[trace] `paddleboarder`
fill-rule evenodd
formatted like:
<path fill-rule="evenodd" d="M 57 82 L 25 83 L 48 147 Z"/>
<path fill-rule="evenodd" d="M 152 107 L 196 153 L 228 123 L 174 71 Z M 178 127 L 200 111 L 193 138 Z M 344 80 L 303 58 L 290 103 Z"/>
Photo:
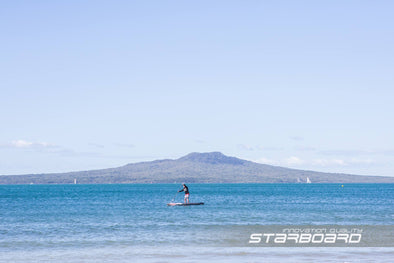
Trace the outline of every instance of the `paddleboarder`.
<path fill-rule="evenodd" d="M 182 189 L 177 192 L 185 192 L 184 201 L 185 205 L 187 203 L 189 203 L 189 194 L 190 196 L 188 188 L 183 182 L 182 187 L 183 185 L 183 189 Z"/>

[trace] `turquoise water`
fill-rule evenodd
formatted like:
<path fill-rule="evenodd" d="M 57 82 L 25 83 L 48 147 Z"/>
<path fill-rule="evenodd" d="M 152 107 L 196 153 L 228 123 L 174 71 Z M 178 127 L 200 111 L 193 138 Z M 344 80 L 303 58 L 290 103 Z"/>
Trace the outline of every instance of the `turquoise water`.
<path fill-rule="evenodd" d="M 340 184 L 189 184 L 191 202 L 205 202 L 204 206 L 182 207 L 169 207 L 165 205 L 175 197 L 175 201 L 183 202 L 183 193 L 175 194 L 181 185 L 169 184 L 139 184 L 135 185 L 22 185 L 0 186 L 0 260 L 28 261 L 29 257 L 24 258 L 26 251 L 35 256 L 35 262 L 49 258 L 47 251 L 51 251 L 53 259 L 57 261 L 69 252 L 75 256 L 84 255 L 86 262 L 106 250 L 109 254 L 105 257 L 122 262 L 122 258 L 113 258 L 114 255 L 125 254 L 139 255 L 139 259 L 155 261 L 163 257 L 162 253 L 170 247 L 186 248 L 239 247 L 247 243 L 250 233 L 247 229 L 264 225 L 361 225 L 392 226 L 394 222 L 394 184 L 345 184 L 342 188 Z M 238 229 L 237 234 L 231 235 L 232 229 Z M 171 252 L 165 258 L 174 256 Z M 390 249 L 389 256 L 393 256 Z"/>

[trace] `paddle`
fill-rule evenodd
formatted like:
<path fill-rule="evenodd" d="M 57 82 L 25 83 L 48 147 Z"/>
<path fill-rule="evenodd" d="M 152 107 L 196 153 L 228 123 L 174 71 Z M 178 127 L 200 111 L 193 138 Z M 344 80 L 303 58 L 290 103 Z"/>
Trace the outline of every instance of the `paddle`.
<path fill-rule="evenodd" d="M 172 203 L 174 201 L 177 195 L 181 189 L 177 191 L 174 197 L 171 201 Z"/>

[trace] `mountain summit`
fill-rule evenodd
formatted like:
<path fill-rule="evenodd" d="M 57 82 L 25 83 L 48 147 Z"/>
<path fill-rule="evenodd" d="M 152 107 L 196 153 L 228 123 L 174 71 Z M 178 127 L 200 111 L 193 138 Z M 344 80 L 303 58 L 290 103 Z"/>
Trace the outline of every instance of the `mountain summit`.
<path fill-rule="evenodd" d="M 199 153 L 194 152 L 175 160 L 170 159 L 128 164 L 122 167 L 87 171 L 65 173 L 49 174 L 39 174 L 4 176 L 0 176 L 0 184 L 71 184 L 75 182 L 83 184 L 138 183 L 178 183 L 182 182 L 191 183 L 300 183 L 306 183 L 308 179 L 313 183 L 394 183 L 394 177 L 364 176 L 316 172 L 292 169 L 251 162 L 234 157 L 227 156 L 219 152 Z"/>
<path fill-rule="evenodd" d="M 187 161 L 203 163 L 210 164 L 223 164 L 238 165 L 242 165 L 246 163 L 247 161 L 239 159 L 234 157 L 230 157 L 225 155 L 220 152 L 199 153 L 195 152 L 187 155 L 178 159 L 180 161 Z"/>

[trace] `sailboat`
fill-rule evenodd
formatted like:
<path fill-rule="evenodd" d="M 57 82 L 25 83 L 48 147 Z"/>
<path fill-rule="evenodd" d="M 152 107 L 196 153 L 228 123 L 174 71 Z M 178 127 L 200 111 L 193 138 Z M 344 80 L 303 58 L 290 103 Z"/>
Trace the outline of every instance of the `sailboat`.
<path fill-rule="evenodd" d="M 311 183 L 310 178 L 309 180 L 309 176 L 308 178 L 307 176 L 306 183 Z"/>

